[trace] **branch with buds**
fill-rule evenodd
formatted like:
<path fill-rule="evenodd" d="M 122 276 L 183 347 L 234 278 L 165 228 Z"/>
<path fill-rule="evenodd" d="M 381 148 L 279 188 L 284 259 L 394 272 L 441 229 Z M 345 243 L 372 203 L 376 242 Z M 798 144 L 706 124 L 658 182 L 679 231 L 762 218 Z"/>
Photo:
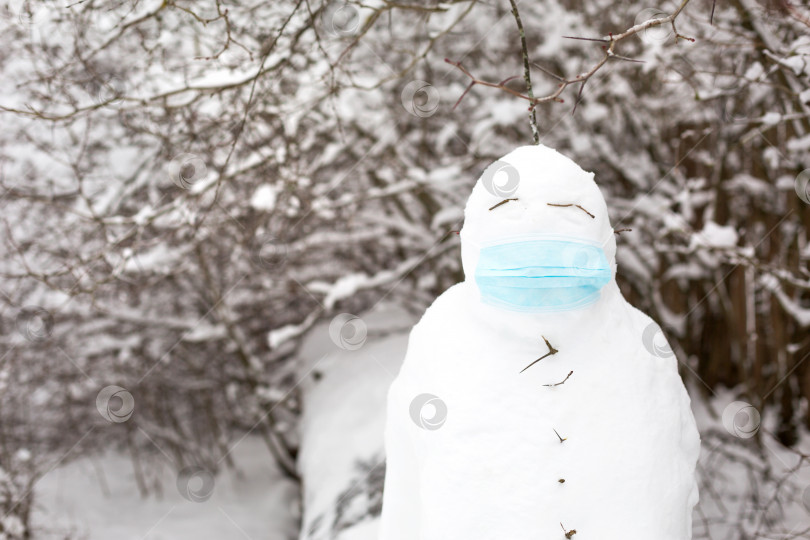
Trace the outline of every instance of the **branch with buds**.
<path fill-rule="evenodd" d="M 572 78 L 567 78 L 556 74 L 534 63 L 534 65 L 550 76 L 556 79 L 559 83 L 555 91 L 544 96 L 534 96 L 529 85 L 526 93 L 510 88 L 505 84 L 518 77 L 511 77 L 498 83 L 489 82 L 477 78 L 458 61 L 453 61 L 445 57 L 445 61 L 457 68 L 470 79 L 470 83 L 455 104 L 454 109 L 475 85 L 480 85 L 499 89 L 526 100 L 530 103 L 529 109 L 531 113 L 539 103 L 552 102 L 565 102 L 560 96 L 567 87 L 571 85 L 580 84 L 573 113 L 581 98 L 585 83 L 610 60 L 614 59 L 631 62 L 642 63 L 642 61 L 622 56 L 616 53 L 616 47 L 617 43 L 639 33 L 660 25 L 670 24 L 677 42 L 681 39 L 694 42 L 694 38 L 687 37 L 677 32 L 675 21 L 690 0 L 682 0 L 678 8 L 672 13 L 665 17 L 651 19 L 636 25 L 618 34 L 610 33 L 606 38 L 590 38 L 563 36 L 568 39 L 575 39 L 602 43 L 603 57 L 587 71 Z M 530 78 L 525 74 L 527 86 Z"/>

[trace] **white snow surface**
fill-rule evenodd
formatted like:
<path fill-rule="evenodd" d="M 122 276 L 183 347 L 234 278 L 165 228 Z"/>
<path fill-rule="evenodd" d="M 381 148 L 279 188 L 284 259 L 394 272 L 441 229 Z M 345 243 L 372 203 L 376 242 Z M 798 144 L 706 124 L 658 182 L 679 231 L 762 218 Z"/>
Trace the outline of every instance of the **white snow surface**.
<path fill-rule="evenodd" d="M 467 280 L 450 288 L 435 301 L 411 332 L 404 364 L 388 393 L 385 445 L 387 460 L 380 540 L 525 540 L 564 538 L 564 531 L 576 530 L 576 540 L 690 540 L 692 510 L 698 499 L 695 468 L 701 446 L 689 400 L 672 354 L 649 353 L 641 337 L 654 322 L 624 301 L 615 281 L 615 239 L 603 197 L 590 174 L 551 148 L 521 147 L 500 159 L 517 168 L 521 179 L 513 200 L 490 211 L 504 197 L 492 195 L 478 181 L 467 204 L 461 237 L 463 266 Z M 601 243 L 614 274 L 597 302 L 581 309 L 546 313 L 515 312 L 482 303 L 473 276 L 481 243 L 529 234 L 553 234 Z M 431 394 L 447 407 L 446 420 L 436 429 L 424 429 L 412 417 L 412 403 L 422 394 Z M 548 351 L 543 336 L 559 351 L 521 373 L 523 368 Z M 595 219 L 576 207 L 553 207 L 546 204 L 581 204 Z M 430 420 L 435 409 L 424 407 L 418 420 Z M 558 386 L 542 386 L 562 382 L 571 371 L 570 379 Z"/>
<path fill-rule="evenodd" d="M 247 437 L 234 446 L 232 457 L 236 465 L 235 469 L 225 469 L 216 476 L 212 496 L 204 502 L 192 502 L 181 497 L 176 485 L 176 471 L 168 465 L 147 471 L 147 478 L 152 494 L 146 497 L 140 496 L 135 480 L 132 461 L 126 453 L 111 451 L 99 456 L 83 457 L 55 469 L 44 476 L 35 486 L 36 503 L 32 517 L 34 538 L 45 540 L 84 539 L 149 540 L 190 539 L 199 540 L 214 540 L 248 538 L 255 540 L 287 540 L 294 537 L 298 507 L 297 485 L 282 476 L 262 441 L 257 437 Z"/>

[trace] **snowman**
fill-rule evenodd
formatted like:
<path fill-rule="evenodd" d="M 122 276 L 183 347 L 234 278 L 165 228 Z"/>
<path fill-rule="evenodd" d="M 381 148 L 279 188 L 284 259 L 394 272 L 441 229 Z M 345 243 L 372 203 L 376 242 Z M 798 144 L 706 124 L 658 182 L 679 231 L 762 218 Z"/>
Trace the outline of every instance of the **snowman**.
<path fill-rule="evenodd" d="M 465 280 L 442 293 L 411 331 L 405 360 L 388 393 L 385 443 L 387 462 L 379 540 L 690 540 L 693 509 L 699 498 L 695 474 L 700 442 L 689 400 L 670 349 L 653 347 L 649 336 L 661 330 L 651 319 L 627 303 L 616 284 L 616 244 L 605 202 L 591 174 L 553 149 L 541 145 L 519 147 L 487 168 L 469 198 L 460 237 Z"/>

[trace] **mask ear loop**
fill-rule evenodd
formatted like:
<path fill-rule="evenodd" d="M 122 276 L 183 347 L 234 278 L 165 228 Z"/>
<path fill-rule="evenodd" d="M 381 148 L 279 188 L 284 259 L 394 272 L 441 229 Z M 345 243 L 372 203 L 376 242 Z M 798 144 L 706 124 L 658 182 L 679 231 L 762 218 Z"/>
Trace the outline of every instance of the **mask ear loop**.
<path fill-rule="evenodd" d="M 482 246 L 480 242 L 476 240 L 465 239 L 462 235 L 463 231 L 463 226 L 459 233 L 459 237 L 461 244 L 461 249 L 463 250 L 466 243 L 468 248 L 474 248 L 475 252 L 476 252 L 475 256 L 476 262 L 475 266 L 477 266 L 480 253 Z M 468 279 L 465 273 L 465 281 Z M 462 265 L 463 263 L 463 254 L 462 256 Z M 474 273 L 474 267 L 473 270 Z"/>
<path fill-rule="evenodd" d="M 624 297 L 619 288 L 616 280 L 617 268 L 616 253 L 614 252 L 612 264 L 612 271 L 613 275 L 612 282 L 616 284 L 615 288 L 618 295 L 623 312 L 628 319 L 632 319 L 633 316 L 631 312 L 631 305 Z M 601 244 L 603 251 L 606 244 L 610 242 L 611 238 L 615 239 L 616 231 L 613 227 L 611 227 L 609 233 Z M 617 243 L 616 245 L 616 251 L 618 250 Z"/>
<path fill-rule="evenodd" d="M 606 245 L 610 240 L 610 239 L 615 237 L 615 229 L 611 226 L 608 232 L 608 233 L 600 244 L 600 248 L 604 249 Z"/>
<path fill-rule="evenodd" d="M 611 226 L 604 239 L 600 244 L 601 249 L 604 251 L 606 246 L 613 237 L 614 240 L 616 234 L 615 229 Z M 613 244 L 616 246 L 612 259 L 609 263 L 611 267 L 612 279 L 615 283 L 617 271 L 617 263 L 616 259 L 617 255 L 617 245 Z"/>

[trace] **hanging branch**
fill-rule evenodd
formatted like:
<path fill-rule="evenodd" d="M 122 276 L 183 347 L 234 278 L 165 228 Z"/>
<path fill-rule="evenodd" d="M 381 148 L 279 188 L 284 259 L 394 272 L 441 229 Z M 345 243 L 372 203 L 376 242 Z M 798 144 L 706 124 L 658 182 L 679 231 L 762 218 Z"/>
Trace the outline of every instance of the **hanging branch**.
<path fill-rule="evenodd" d="M 606 38 L 590 38 L 563 36 L 567 38 L 602 43 L 601 47 L 604 53 L 601 59 L 587 71 L 572 78 L 560 77 L 543 68 L 539 68 L 559 81 L 557 89 L 552 93 L 539 97 L 534 96 L 528 83 L 528 68 L 526 72 L 528 90 L 525 94 L 507 87 L 505 83 L 516 77 L 512 77 L 499 83 L 494 83 L 478 79 L 472 73 L 462 66 L 460 60 L 455 62 L 445 57 L 445 62 L 454 66 L 470 79 L 470 83 L 454 106 L 456 107 L 473 86 L 480 85 L 500 89 L 522 99 L 529 101 L 532 112 L 537 104 L 548 102 L 565 102 L 560 96 L 568 86 L 580 84 L 577 100 L 581 99 L 582 91 L 586 82 L 611 59 L 638 63 L 643 62 L 616 54 L 616 44 L 632 36 L 651 28 L 665 24 L 671 24 L 676 43 L 681 39 L 694 42 L 694 38 L 687 37 L 677 32 L 675 21 L 690 0 L 681 0 L 680 4 L 674 12 L 665 17 L 651 19 L 630 28 L 619 34 L 610 33 Z M 524 47 L 524 65 L 529 61 Z"/>
<path fill-rule="evenodd" d="M 530 66 L 527 44 L 524 30 L 515 0 L 509 0 L 512 7 L 512 13 L 516 21 L 519 32 L 521 43 L 524 67 L 524 78 L 526 87 L 527 97 L 534 98 L 531 81 Z M 535 104 L 529 105 L 529 120 L 533 138 L 534 144 L 539 144 L 539 131 L 537 126 L 536 111 Z"/>

